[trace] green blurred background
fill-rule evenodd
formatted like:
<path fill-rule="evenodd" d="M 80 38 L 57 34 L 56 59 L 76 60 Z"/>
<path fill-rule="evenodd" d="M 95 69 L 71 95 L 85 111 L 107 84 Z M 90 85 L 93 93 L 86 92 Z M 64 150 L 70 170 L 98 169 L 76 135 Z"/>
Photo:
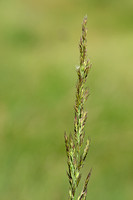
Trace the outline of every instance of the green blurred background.
<path fill-rule="evenodd" d="M 86 108 L 88 111 L 88 118 L 86 126 L 86 133 L 91 139 L 91 146 L 85 167 L 83 171 L 85 175 L 92 166 L 93 170 L 88 189 L 88 199 L 93 200 L 133 200 L 133 104 L 133 0 L 69 0 L 65 1 L 61 0 L 1 0 L 0 3 L 0 200 L 58 200 L 67 199 L 69 186 L 66 174 L 67 167 L 64 143 L 64 130 L 68 133 L 73 130 L 73 125 L 74 111 L 73 107 L 75 99 L 75 88 L 77 77 L 75 70 L 75 66 L 79 64 L 79 52 L 78 45 L 81 32 L 81 25 L 84 15 L 88 14 L 88 55 L 93 65 L 87 84 L 90 89 L 90 96 Z"/>

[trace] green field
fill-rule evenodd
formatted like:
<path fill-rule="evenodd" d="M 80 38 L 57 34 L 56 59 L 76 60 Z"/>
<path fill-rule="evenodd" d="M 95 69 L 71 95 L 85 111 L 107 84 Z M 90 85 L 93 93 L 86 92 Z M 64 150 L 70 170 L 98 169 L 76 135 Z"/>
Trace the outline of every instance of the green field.
<path fill-rule="evenodd" d="M 79 65 L 79 53 L 78 44 L 81 33 L 81 25 L 83 17 L 87 14 L 88 18 L 88 56 L 93 64 L 87 84 L 90 89 L 90 95 L 86 107 L 88 111 L 88 119 L 86 125 L 86 133 L 91 139 L 91 147 L 88 156 L 83 175 L 83 180 L 89 168 L 93 167 L 93 171 L 88 189 L 88 200 L 133 200 L 133 1 L 129 0 L 111 0 L 113 1 L 104 0 L 100 1 L 96 0 L 69 0 L 65 1 L 57 0 L 36 0 L 32 1 L 2 0 L 0 3 L 0 114 L 0 200 L 67 200 L 69 183 L 66 174 L 67 167 L 64 140 L 64 130 L 68 133 L 73 130 L 73 125 L 74 111 L 73 107 L 75 99 L 75 87 L 77 78 L 75 65 Z"/>

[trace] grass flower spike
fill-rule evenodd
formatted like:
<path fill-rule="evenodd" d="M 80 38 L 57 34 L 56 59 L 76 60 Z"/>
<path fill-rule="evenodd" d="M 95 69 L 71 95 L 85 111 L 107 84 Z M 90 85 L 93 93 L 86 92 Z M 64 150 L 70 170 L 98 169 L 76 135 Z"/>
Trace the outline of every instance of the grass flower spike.
<path fill-rule="evenodd" d="M 81 177 L 81 170 L 83 166 L 87 156 L 90 144 L 90 143 L 89 139 L 87 139 L 85 147 L 84 146 L 84 140 L 85 134 L 84 129 L 87 117 L 87 113 L 84 109 L 84 105 L 88 97 L 89 92 L 85 85 L 91 65 L 89 60 L 87 60 L 87 31 L 86 27 L 87 21 L 87 17 L 84 17 L 84 19 L 82 25 L 82 35 L 80 39 L 79 47 L 80 51 L 80 66 L 76 67 L 77 75 L 78 75 L 78 79 L 76 87 L 76 97 L 74 109 L 75 110 L 74 125 L 74 132 L 73 134 L 69 134 L 69 136 L 65 133 L 64 138 L 65 136 L 65 142 L 67 157 L 68 171 L 67 173 L 69 181 L 70 186 L 69 191 L 69 200 L 76 200 L 76 196 L 75 198 L 76 193 Z M 87 187 L 90 177 L 91 173 L 91 169 L 87 176 L 82 190 L 79 195 L 78 200 L 84 200 L 86 199 L 87 191 Z"/>

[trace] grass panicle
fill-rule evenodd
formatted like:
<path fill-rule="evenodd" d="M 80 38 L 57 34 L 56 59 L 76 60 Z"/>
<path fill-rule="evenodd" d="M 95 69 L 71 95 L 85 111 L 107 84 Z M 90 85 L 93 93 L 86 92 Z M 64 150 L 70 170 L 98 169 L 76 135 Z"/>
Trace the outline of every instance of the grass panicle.
<path fill-rule="evenodd" d="M 81 179 L 81 170 L 83 166 L 87 156 L 90 144 L 90 140 L 88 138 L 85 146 L 83 150 L 83 148 L 85 133 L 84 129 L 86 122 L 87 117 L 87 113 L 84 109 L 84 105 L 87 100 L 89 93 L 88 89 L 85 86 L 85 85 L 91 65 L 89 59 L 87 59 L 87 30 L 86 26 L 87 22 L 87 17 L 84 17 L 84 19 L 82 25 L 82 35 L 80 39 L 79 45 L 80 55 L 80 65 L 81 66 L 77 67 L 77 71 L 78 79 L 76 87 L 76 97 L 74 109 L 75 110 L 74 125 L 74 134 L 69 133 L 69 137 L 65 132 L 64 138 L 65 136 L 65 142 L 67 157 L 68 171 L 67 173 L 69 181 L 70 186 L 69 191 L 69 200 L 75 200 L 76 197 L 75 197 L 77 189 Z M 90 177 L 91 173 L 91 169 L 87 176 L 82 190 L 80 194 L 79 195 L 78 200 L 84 200 L 86 199 L 87 191 L 87 187 Z"/>

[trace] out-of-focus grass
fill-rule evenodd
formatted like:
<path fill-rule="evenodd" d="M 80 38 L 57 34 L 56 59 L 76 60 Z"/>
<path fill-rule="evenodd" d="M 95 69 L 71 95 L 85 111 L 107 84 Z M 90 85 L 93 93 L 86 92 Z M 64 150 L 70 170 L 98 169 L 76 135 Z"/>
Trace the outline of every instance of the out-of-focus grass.
<path fill-rule="evenodd" d="M 0 6 L 0 20 L 1 24 L 0 33 L 0 49 L 1 53 L 0 62 L 0 200 L 14 199 L 23 200 L 47 199 L 52 200 L 67 199 L 68 186 L 66 174 L 66 159 L 63 134 L 64 130 L 73 131 L 73 110 L 76 79 L 75 65 L 77 65 L 79 60 L 78 43 L 81 30 L 81 24 L 83 16 L 87 13 L 88 17 L 88 54 L 93 64 L 88 83 L 91 94 L 87 105 L 88 117 L 86 132 L 91 138 L 92 142 L 90 151 L 86 165 L 86 172 L 88 167 L 93 167 L 93 171 L 88 190 L 88 195 L 90 199 L 127 200 L 131 200 L 133 196 L 132 188 L 133 186 L 133 161 L 132 157 L 133 151 L 133 138 L 132 134 L 133 126 L 133 108 L 132 103 L 133 95 L 132 90 L 133 80 L 132 57 L 133 37 L 132 18 L 133 20 L 132 8 L 133 4 L 131 0 L 117 1 L 81 1 L 68 1 L 64 2 L 59 0 L 53 1 L 17 1 L 13 0 L 9 1 L 1 1 Z"/>

